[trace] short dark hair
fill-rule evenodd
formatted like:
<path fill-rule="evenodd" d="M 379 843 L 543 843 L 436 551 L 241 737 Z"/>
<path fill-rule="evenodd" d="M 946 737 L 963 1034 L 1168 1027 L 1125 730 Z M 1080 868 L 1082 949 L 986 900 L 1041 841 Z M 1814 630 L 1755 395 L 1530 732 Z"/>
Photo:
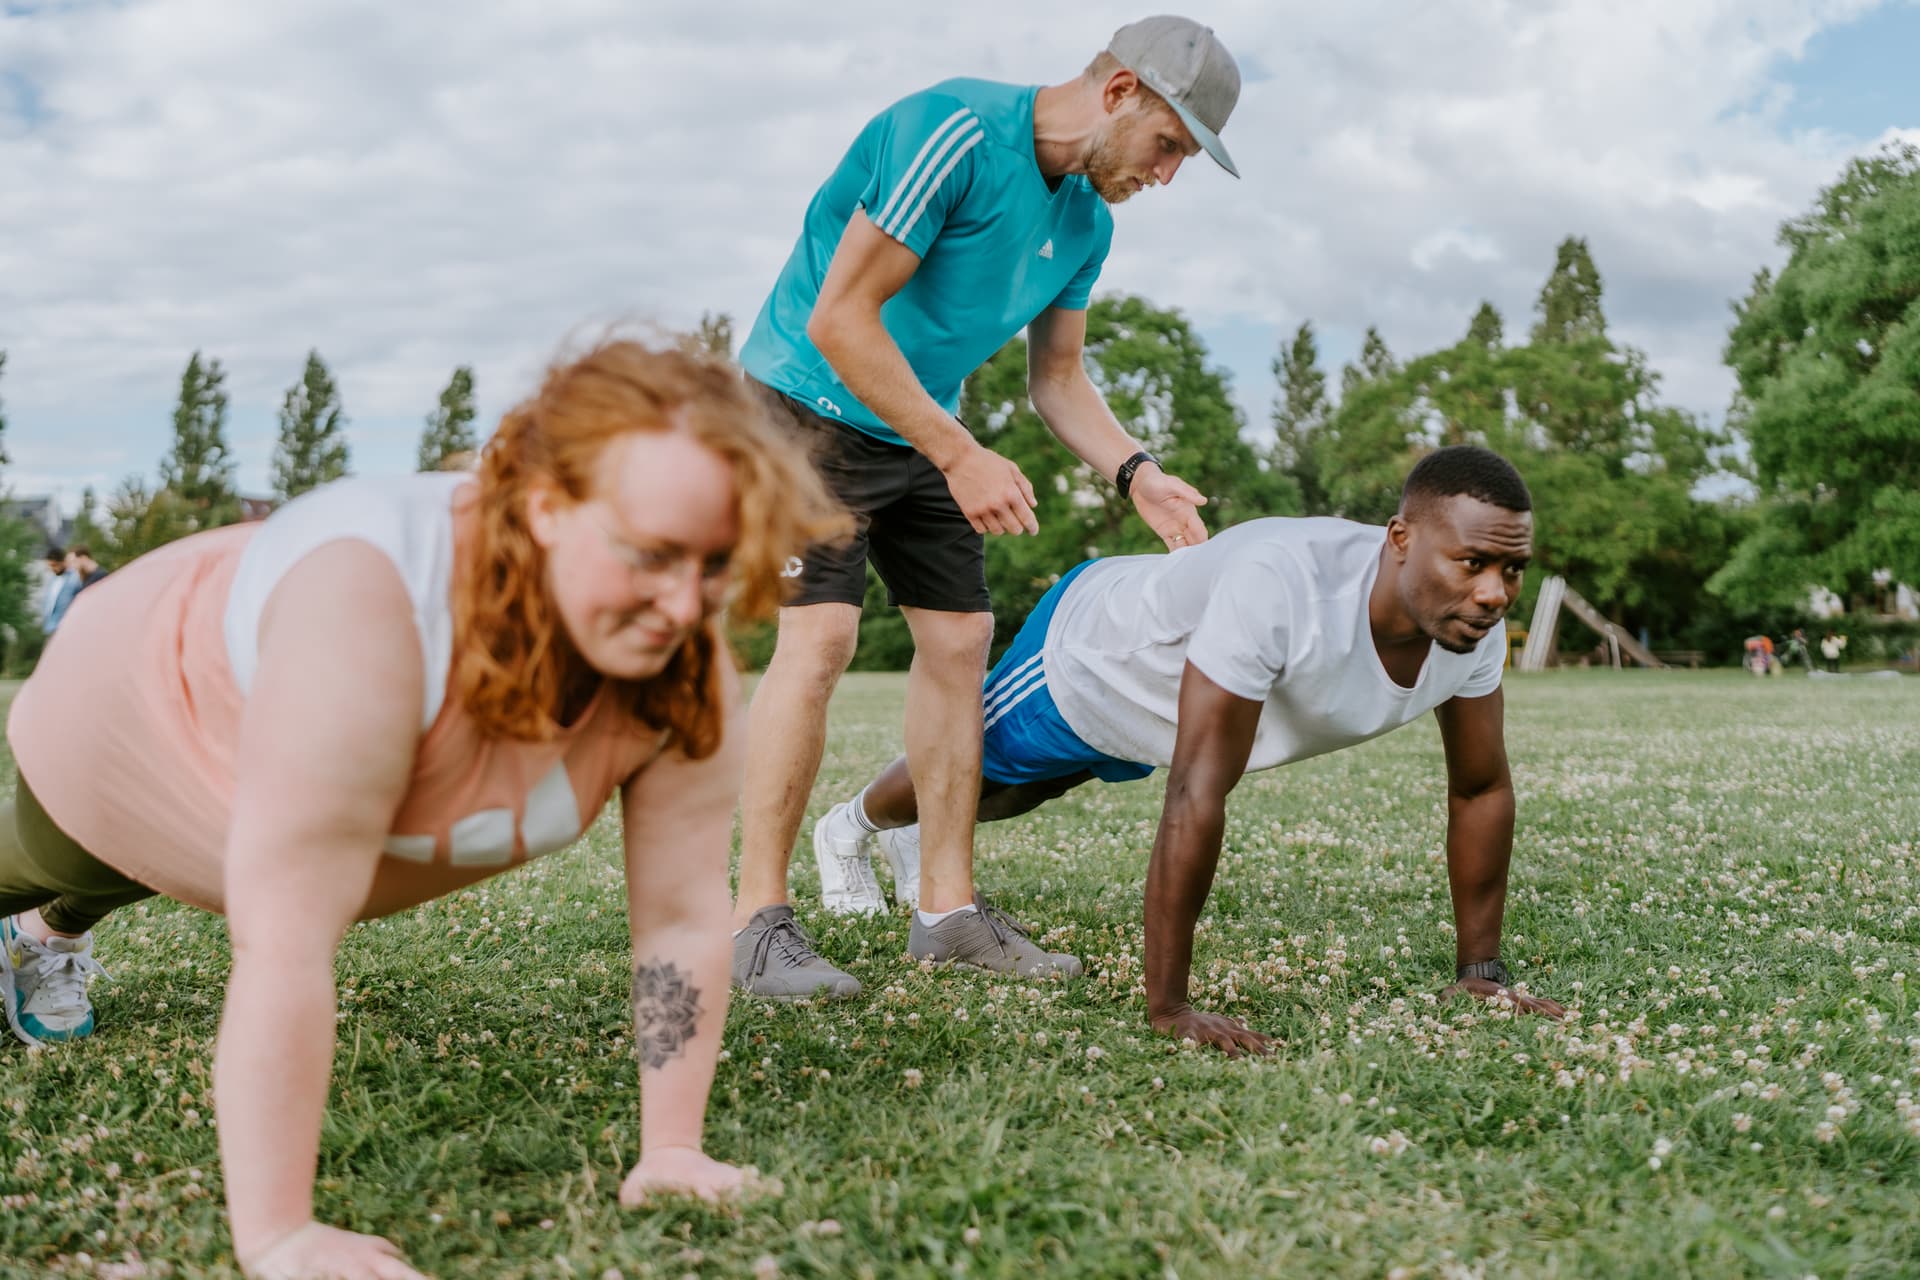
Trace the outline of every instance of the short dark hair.
<path fill-rule="evenodd" d="M 67 554 L 65 550 L 56 544 L 49 544 L 42 558 L 46 561 L 64 561 Z"/>
<path fill-rule="evenodd" d="M 92 558 L 92 554 L 89 548 L 84 544 L 77 544 L 70 549 L 71 554 L 83 557 Z"/>
<path fill-rule="evenodd" d="M 1411 520 L 1432 503 L 1461 494 L 1512 512 L 1531 512 L 1531 496 L 1521 476 L 1508 461 L 1493 451 L 1477 446 L 1460 445 L 1440 448 L 1423 457 L 1408 475 L 1403 488 L 1400 509 L 1401 518 Z"/>

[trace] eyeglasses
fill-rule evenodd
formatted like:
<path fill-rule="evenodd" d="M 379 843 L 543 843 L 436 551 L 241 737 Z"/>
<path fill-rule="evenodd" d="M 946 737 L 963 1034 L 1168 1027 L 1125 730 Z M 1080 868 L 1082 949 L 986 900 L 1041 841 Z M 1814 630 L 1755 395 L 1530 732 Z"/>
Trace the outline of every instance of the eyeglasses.
<path fill-rule="evenodd" d="M 588 517 L 601 534 L 609 551 L 629 572 L 636 586 L 642 589 L 655 589 L 663 585 L 678 585 L 688 578 L 696 582 L 703 596 L 714 599 L 724 596 L 731 585 L 731 553 L 717 553 L 703 559 L 683 548 L 664 546 L 637 546 L 615 535 L 596 514 Z"/>

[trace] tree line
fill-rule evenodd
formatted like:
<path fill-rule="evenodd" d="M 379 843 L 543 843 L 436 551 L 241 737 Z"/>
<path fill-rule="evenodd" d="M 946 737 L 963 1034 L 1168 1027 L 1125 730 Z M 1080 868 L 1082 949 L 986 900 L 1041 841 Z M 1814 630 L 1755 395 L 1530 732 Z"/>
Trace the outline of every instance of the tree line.
<path fill-rule="evenodd" d="M 156 483 L 138 475 L 128 475 L 102 503 L 91 488 L 85 490 L 76 522 L 76 541 L 89 545 L 103 565 L 112 569 L 177 538 L 240 521 L 245 512 L 236 483 L 236 464 L 229 441 L 227 375 L 219 359 L 195 351 L 183 371 L 173 414 L 171 445 L 160 460 Z M 336 381 L 317 351 L 309 352 L 300 378 L 285 391 L 278 415 L 278 434 L 270 466 L 270 504 L 276 504 L 351 473 L 351 450 L 344 431 L 348 423 Z M 477 448 L 474 432 L 473 373 L 468 366 L 457 367 L 426 422 L 419 445 L 419 469 L 436 470 L 447 458 Z"/>
<path fill-rule="evenodd" d="M 1331 515 L 1380 524 L 1395 511 L 1401 477 L 1423 452 L 1448 443 L 1481 443 L 1512 459 L 1535 494 L 1537 566 L 1515 617 L 1525 619 L 1544 572 L 1564 574 L 1597 608 L 1662 649 L 1698 649 L 1730 662 L 1745 634 L 1782 631 L 1800 621 L 1812 583 L 1864 599 L 1879 575 L 1920 584 L 1920 151 L 1898 146 L 1855 162 L 1779 235 L 1789 257 L 1777 275 L 1763 268 L 1734 310 L 1724 355 L 1739 387 L 1721 425 L 1663 402 L 1647 356 L 1610 333 L 1602 275 L 1584 238 L 1569 236 L 1558 246 L 1522 340 L 1509 340 L 1505 318 L 1483 301 L 1452 345 L 1402 358 L 1370 327 L 1356 358 L 1330 377 L 1310 320 L 1290 335 L 1273 358 L 1274 408 L 1263 430 L 1248 423 L 1223 372 L 1182 313 L 1134 296 L 1103 296 L 1088 310 L 1086 367 L 1123 426 L 1210 498 L 1203 515 L 1212 529 L 1262 515 Z M 983 442 L 1019 463 L 1038 493 L 1038 536 L 988 539 L 988 571 L 1001 643 L 1063 570 L 1091 556 L 1154 551 L 1158 543 L 1104 476 L 1094 476 L 1054 441 L 1027 398 L 1025 341 L 1014 338 L 965 384 L 959 415 Z M 103 504 L 85 494 L 78 535 L 110 567 L 180 536 L 240 519 L 221 362 L 194 352 L 182 375 L 170 446 L 153 481 L 129 476 Z M 273 498 L 283 500 L 350 471 L 344 412 L 333 378 L 316 351 L 283 399 L 272 469 Z M 472 369 L 458 367 L 425 422 L 416 462 L 425 471 L 476 448 Z M 873 580 L 856 664 L 875 669 L 904 666 L 911 640 Z M 26 564 L 39 552 L 34 536 L 0 526 L 0 625 L 25 623 Z M 707 313 L 685 342 L 731 355 L 731 318 Z M 751 657 L 763 656 L 771 639 L 763 631 L 743 637 Z"/>

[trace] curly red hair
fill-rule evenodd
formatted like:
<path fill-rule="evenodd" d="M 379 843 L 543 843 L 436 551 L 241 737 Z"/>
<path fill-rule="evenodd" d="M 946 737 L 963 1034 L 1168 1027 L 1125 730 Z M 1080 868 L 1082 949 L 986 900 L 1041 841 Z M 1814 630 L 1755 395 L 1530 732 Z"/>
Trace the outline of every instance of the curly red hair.
<path fill-rule="evenodd" d="M 577 502 L 592 497 L 594 467 L 607 444 L 630 431 L 684 431 L 727 463 L 733 475 L 739 536 L 731 558 L 730 615 L 748 620 L 772 616 L 787 592 L 782 570 L 811 544 L 845 535 L 851 522 L 826 490 L 804 452 L 771 424 L 734 367 L 715 357 L 687 349 L 656 349 L 630 339 L 612 339 L 549 369 L 538 393 L 509 411 L 479 457 L 474 533 L 454 585 L 455 695 L 485 733 L 523 740 L 547 740 L 558 732 L 557 712 L 565 695 L 603 679 L 574 652 L 546 586 L 545 554 L 528 528 L 527 497 L 536 481 L 553 486 Z M 728 651 L 712 619 L 690 637 L 659 674 L 644 680 L 612 680 L 611 694 L 639 726 L 668 730 L 679 749 L 695 759 L 715 751 L 721 738 L 720 661 Z"/>

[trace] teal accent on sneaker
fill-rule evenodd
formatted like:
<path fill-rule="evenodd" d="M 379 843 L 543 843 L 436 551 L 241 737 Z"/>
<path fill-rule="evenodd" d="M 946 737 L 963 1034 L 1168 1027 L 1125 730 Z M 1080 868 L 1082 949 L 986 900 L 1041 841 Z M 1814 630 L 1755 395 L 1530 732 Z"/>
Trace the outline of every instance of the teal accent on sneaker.
<path fill-rule="evenodd" d="M 55 938 L 43 943 L 21 930 L 13 916 L 0 921 L 0 1002 L 4 1003 L 7 1021 L 16 1038 L 29 1045 L 65 1042 L 92 1034 L 97 1022 L 86 990 L 92 978 L 108 976 L 92 954 L 93 936 L 90 932 L 77 939 Z"/>

